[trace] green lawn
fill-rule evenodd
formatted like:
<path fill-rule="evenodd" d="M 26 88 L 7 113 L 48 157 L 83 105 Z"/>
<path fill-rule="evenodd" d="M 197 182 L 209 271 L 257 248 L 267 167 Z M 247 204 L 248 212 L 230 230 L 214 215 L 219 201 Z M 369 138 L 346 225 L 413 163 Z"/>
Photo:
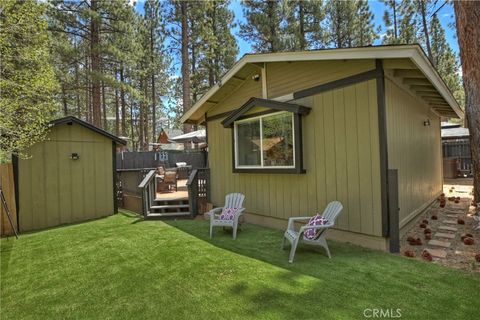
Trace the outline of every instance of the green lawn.
<path fill-rule="evenodd" d="M 233 241 L 230 234 L 218 228 L 212 241 L 208 237 L 208 225 L 206 221 L 143 221 L 125 212 L 105 219 L 23 235 L 19 240 L 1 239 L 1 319 L 40 319 L 63 318 L 92 319 L 363 319 L 364 308 L 401 309 L 401 319 L 474 319 L 479 316 L 480 304 L 478 293 L 480 286 L 480 277 L 428 263 L 345 244 L 331 243 L 332 260 L 327 259 L 321 248 L 299 247 L 293 266 L 287 262 L 288 251 L 281 251 L 282 231 L 248 225 L 240 232 L 237 241 Z"/>

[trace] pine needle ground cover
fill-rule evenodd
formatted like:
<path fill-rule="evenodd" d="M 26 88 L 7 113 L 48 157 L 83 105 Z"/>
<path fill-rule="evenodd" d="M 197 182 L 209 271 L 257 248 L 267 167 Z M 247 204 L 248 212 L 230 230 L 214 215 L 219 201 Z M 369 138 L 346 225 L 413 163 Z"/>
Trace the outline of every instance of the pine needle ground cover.
<path fill-rule="evenodd" d="M 280 249 L 282 231 L 250 225 L 245 226 L 234 242 L 230 233 L 217 229 L 212 240 L 208 239 L 208 222 L 190 220 L 168 221 L 143 221 L 136 216 L 124 212 L 104 219 L 22 235 L 19 240 L 1 239 L 1 319 L 47 319 L 64 318 L 87 319 L 346 319 L 363 319 L 372 312 L 364 309 L 401 310 L 401 319 L 476 319 L 480 308 L 478 296 L 480 277 L 433 264 L 346 244 L 330 242 L 333 259 L 327 259 L 321 248 L 301 246 L 297 251 L 295 264 L 288 264 L 288 252 Z"/>

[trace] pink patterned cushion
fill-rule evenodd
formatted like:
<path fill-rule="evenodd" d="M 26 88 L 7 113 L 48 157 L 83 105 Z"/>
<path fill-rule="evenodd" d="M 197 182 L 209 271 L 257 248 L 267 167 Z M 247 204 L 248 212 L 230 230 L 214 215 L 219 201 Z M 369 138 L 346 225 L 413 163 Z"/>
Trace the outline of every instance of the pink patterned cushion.
<path fill-rule="evenodd" d="M 324 219 L 322 215 L 318 214 L 317 214 L 311 218 L 307 224 L 307 226 L 311 226 L 324 225 L 328 223 L 328 220 Z M 304 232 L 304 238 L 310 240 L 315 238 L 319 229 L 311 228 L 313 229 L 309 229 Z"/>
<path fill-rule="evenodd" d="M 234 219 L 236 214 L 238 210 L 237 208 L 224 208 L 221 213 L 219 218 L 221 219 L 219 220 L 232 220 Z"/>

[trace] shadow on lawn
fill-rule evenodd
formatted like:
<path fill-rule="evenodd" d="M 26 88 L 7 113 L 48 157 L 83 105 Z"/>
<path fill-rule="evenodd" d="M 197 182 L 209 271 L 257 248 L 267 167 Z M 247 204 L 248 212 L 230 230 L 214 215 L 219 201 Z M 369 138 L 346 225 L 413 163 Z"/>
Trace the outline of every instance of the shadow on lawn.
<path fill-rule="evenodd" d="M 293 264 L 288 263 L 289 245 L 285 251 L 281 249 L 283 231 L 246 224 L 238 234 L 237 240 L 232 240 L 232 233 L 230 229 L 215 228 L 213 238 L 209 239 L 209 225 L 207 221 L 189 220 L 163 221 L 163 222 L 198 239 L 225 250 L 272 265 L 276 268 L 267 274 L 258 274 L 258 280 L 253 282 L 245 280 L 241 277 L 235 278 L 228 290 L 231 295 L 247 298 L 249 302 L 245 307 L 248 314 L 256 319 L 263 316 L 281 319 L 312 318 L 357 318 L 362 317 L 363 309 L 372 302 L 370 295 L 364 295 L 360 292 L 351 292 L 349 288 L 344 288 L 345 280 L 352 284 L 356 283 L 355 277 L 362 277 L 361 273 L 354 273 L 354 266 L 359 254 L 363 253 L 367 256 L 373 251 L 353 246 L 354 250 L 347 246 L 331 242 L 332 259 L 328 259 L 322 248 L 301 245 L 297 250 L 296 259 Z M 335 278 L 335 270 L 340 262 L 347 269 L 352 271 L 349 276 L 343 275 Z M 328 297 L 335 297 L 323 306 L 320 300 L 331 299 Z M 345 308 L 344 301 L 350 301 L 350 307 Z M 252 269 L 248 272 L 258 272 Z M 251 266 L 251 262 L 245 262 Z"/>
<path fill-rule="evenodd" d="M 364 309 L 369 307 L 386 308 L 402 308 L 408 318 L 427 318 L 433 315 L 423 307 L 426 300 L 436 301 L 437 311 L 446 317 L 461 319 L 465 314 L 446 307 L 451 302 L 443 301 L 451 295 L 444 295 L 447 291 L 454 295 L 464 289 L 445 279 L 458 279 L 468 277 L 467 286 L 475 286 L 473 280 L 468 274 L 459 275 L 457 271 L 439 266 L 353 245 L 329 241 L 332 258 L 328 259 L 323 249 L 303 244 L 298 247 L 293 264 L 288 263 L 289 245 L 285 251 L 281 249 L 283 231 L 246 224 L 234 241 L 230 231 L 215 227 L 213 239 L 209 238 L 209 221 L 180 220 L 162 222 L 219 248 L 278 267 L 271 275 L 258 274 L 260 285 L 236 279 L 230 288 L 233 295 L 247 296 L 251 302 L 248 307 L 253 316 L 264 312 L 269 314 L 279 312 L 280 318 L 362 318 Z M 472 311 L 464 302 L 457 300 L 457 304 L 464 305 L 466 314 Z M 309 306 L 315 306 L 315 316 L 310 309 Z M 326 298 L 329 303 L 322 303 Z"/>

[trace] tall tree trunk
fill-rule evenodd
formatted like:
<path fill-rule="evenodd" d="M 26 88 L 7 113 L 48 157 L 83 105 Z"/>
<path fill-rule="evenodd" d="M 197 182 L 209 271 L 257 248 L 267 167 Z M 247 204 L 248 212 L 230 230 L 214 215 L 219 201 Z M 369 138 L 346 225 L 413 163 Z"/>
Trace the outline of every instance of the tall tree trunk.
<path fill-rule="evenodd" d="M 152 141 L 155 142 L 157 137 L 156 136 L 156 99 L 155 76 L 155 72 L 152 68 L 151 73 L 151 100 L 152 104 L 151 108 L 152 116 Z M 151 60 L 152 66 L 155 66 L 155 40 L 154 28 L 152 24 L 150 27 L 150 44 Z"/>
<path fill-rule="evenodd" d="M 81 118 L 81 111 L 80 98 L 79 89 L 76 89 L 75 92 L 76 97 L 76 101 L 77 117 L 80 118 Z M 79 76 L 78 63 L 75 63 L 75 82 L 78 87 L 79 85 Z"/>
<path fill-rule="evenodd" d="M 188 50 L 189 48 L 189 38 L 188 15 L 188 1 L 180 1 L 181 17 L 181 49 L 182 65 L 181 69 L 182 77 L 182 91 L 183 113 L 185 113 L 189 110 L 191 106 L 190 93 L 190 77 L 189 54 Z M 184 124 L 184 132 L 190 132 L 192 127 L 188 124 Z"/>
<path fill-rule="evenodd" d="M 132 151 L 136 151 L 137 150 L 135 140 L 134 130 L 135 126 L 134 116 L 133 109 L 133 105 L 134 104 L 130 103 L 130 130 L 132 146 Z"/>
<path fill-rule="evenodd" d="M 65 86 L 63 82 L 62 83 L 61 87 L 62 95 L 62 102 L 63 106 L 64 116 L 67 116 L 68 114 L 68 106 L 66 94 Z"/>
<path fill-rule="evenodd" d="M 91 17 L 90 26 L 91 37 L 90 42 L 91 67 L 92 73 L 92 108 L 93 124 L 98 127 L 101 127 L 101 86 L 99 78 L 98 80 L 98 75 L 101 71 L 101 64 L 99 51 L 100 39 L 100 19 L 98 4 L 97 0 L 91 0 L 91 11 L 94 12 L 94 16 Z"/>
<path fill-rule="evenodd" d="M 121 105 L 121 135 L 125 137 L 127 136 L 126 125 L 126 107 L 125 94 L 124 85 L 125 81 L 124 74 L 124 66 L 122 62 L 120 70 L 120 77 L 121 87 L 120 91 Z"/>
<path fill-rule="evenodd" d="M 398 38 L 398 30 L 397 21 L 396 4 L 396 0 L 393 0 L 393 11 L 394 29 L 394 37 L 396 41 Z"/>
<path fill-rule="evenodd" d="M 116 136 L 119 136 L 120 134 L 120 109 L 118 88 L 115 88 L 115 132 Z M 117 69 L 115 72 L 115 77 L 117 80 Z"/>
<path fill-rule="evenodd" d="M 197 44 L 193 43 L 191 45 L 191 57 L 190 61 L 191 67 L 191 75 L 195 80 L 196 72 L 196 45 Z M 197 100 L 198 87 L 194 81 L 193 89 L 192 87 L 191 90 L 192 99 L 191 103 L 195 103 Z"/>
<path fill-rule="evenodd" d="M 274 19 L 275 15 L 275 2 L 273 1 L 269 1 L 268 4 L 268 12 L 267 12 L 269 24 L 270 34 L 270 50 L 271 52 L 275 52 L 278 50 L 276 40 L 276 28 Z"/>
<path fill-rule="evenodd" d="M 304 5 L 303 1 L 299 1 L 298 3 L 299 17 L 299 28 L 300 44 L 299 42 L 300 47 L 299 49 L 303 51 L 304 50 L 306 49 L 306 42 L 305 28 L 304 23 L 305 25 L 304 16 Z"/>
<path fill-rule="evenodd" d="M 103 128 L 104 130 L 108 130 L 107 113 L 107 107 L 105 91 L 105 85 L 103 81 L 101 82 L 102 94 L 102 108 Z"/>
<path fill-rule="evenodd" d="M 144 139 L 144 145 L 143 149 L 146 151 L 150 150 L 149 149 L 149 118 L 148 120 L 149 109 L 147 104 L 147 100 L 144 103 L 144 126 L 143 124 L 144 131 L 143 135 Z M 146 77 L 144 81 L 145 86 L 144 91 L 145 97 L 149 96 L 148 95 L 148 77 Z"/>
<path fill-rule="evenodd" d="M 92 122 L 91 109 L 91 96 L 90 91 L 91 93 L 90 86 L 90 76 L 89 78 L 90 66 L 87 54 L 85 56 L 85 106 L 85 117 L 86 121 L 91 123 Z"/>
<path fill-rule="evenodd" d="M 478 203 L 480 199 L 480 104 L 480 31 L 479 27 L 480 23 L 480 2 L 474 1 L 454 1 L 454 7 L 456 19 L 457 34 L 459 42 L 460 54 L 466 102 L 465 108 L 468 125 L 470 132 L 470 141 L 474 180 L 474 198 Z"/>
<path fill-rule="evenodd" d="M 215 46 L 210 46 L 210 53 L 212 61 L 209 61 L 208 71 L 208 76 L 209 86 L 211 87 L 215 84 L 216 80 L 215 69 L 216 68 L 217 47 L 219 45 L 218 40 L 216 26 L 216 7 L 217 6 L 213 5 L 210 12 L 211 12 L 210 17 L 212 33 L 216 37 L 215 42 L 216 42 Z"/>
<path fill-rule="evenodd" d="M 429 36 L 429 32 L 427 23 L 426 12 L 426 5 L 425 1 L 420 1 L 420 10 L 422 18 L 422 23 L 423 33 L 424 33 L 428 56 L 433 65 L 435 66 L 435 62 L 433 60 L 430 41 Z"/>

